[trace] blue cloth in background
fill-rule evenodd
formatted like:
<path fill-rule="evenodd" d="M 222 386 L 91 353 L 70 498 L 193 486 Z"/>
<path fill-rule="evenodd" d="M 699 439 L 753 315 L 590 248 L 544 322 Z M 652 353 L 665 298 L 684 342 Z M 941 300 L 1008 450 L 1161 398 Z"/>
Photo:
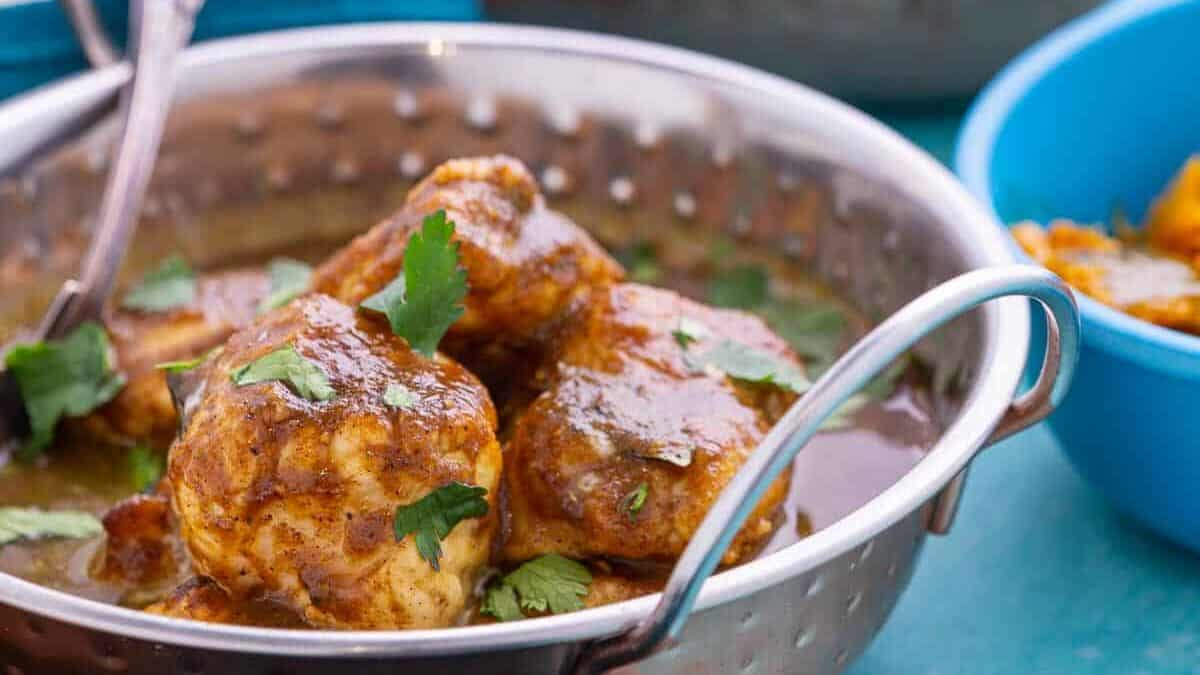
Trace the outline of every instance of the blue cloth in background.
<path fill-rule="evenodd" d="M 482 17 L 481 0 L 252 0 L 209 0 L 197 19 L 195 40 L 294 27 L 391 20 L 474 20 Z M 58 2 L 51 0 L 36 1 L 0 7 L 0 100 L 89 67 L 69 23 Z M 94 0 L 104 23 L 115 40 L 123 44 L 127 26 L 126 15 L 127 0 Z"/>

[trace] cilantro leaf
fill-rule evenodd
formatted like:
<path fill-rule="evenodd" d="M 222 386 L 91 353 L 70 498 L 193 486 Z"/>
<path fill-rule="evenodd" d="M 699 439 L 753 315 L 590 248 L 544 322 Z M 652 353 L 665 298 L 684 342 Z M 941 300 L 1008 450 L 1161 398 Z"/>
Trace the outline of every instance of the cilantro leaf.
<path fill-rule="evenodd" d="M 640 482 L 637 487 L 623 498 L 621 504 L 622 509 L 632 521 L 637 515 L 644 506 L 648 493 L 648 483 Z"/>
<path fill-rule="evenodd" d="M 391 407 L 396 408 L 406 409 L 415 404 L 417 397 L 412 391 L 402 384 L 398 383 L 389 383 L 383 396 L 384 403 Z"/>
<path fill-rule="evenodd" d="M 335 393 L 326 376 L 317 364 L 305 358 L 295 351 L 293 346 L 287 345 L 256 360 L 230 371 L 231 378 L 236 385 L 243 386 L 261 382 L 278 380 L 289 386 L 297 395 L 312 401 L 327 401 L 334 397 Z"/>
<path fill-rule="evenodd" d="M 632 453 L 637 456 L 666 462 L 684 468 L 690 466 L 694 457 L 694 448 L 675 445 L 669 445 L 662 443 L 652 443 L 650 447 L 637 449 Z"/>
<path fill-rule="evenodd" d="M 378 293 L 366 299 L 360 306 L 386 314 L 394 334 L 405 338 L 413 349 L 432 358 L 440 340 L 449 328 L 464 312 L 463 302 L 468 290 L 466 271 L 459 266 L 458 243 L 451 241 L 456 225 L 446 218 L 445 211 L 439 210 L 425 218 L 420 231 L 412 235 L 405 250 L 402 273 Z"/>
<path fill-rule="evenodd" d="M 845 429 L 851 425 L 853 415 L 869 402 L 873 400 L 882 400 L 888 398 L 895 389 L 896 382 L 910 364 L 910 356 L 902 355 L 883 372 L 864 386 L 859 392 L 848 399 L 832 414 L 822 423 L 821 430 L 830 431 Z"/>
<path fill-rule="evenodd" d="M 511 621 L 526 618 L 520 608 L 515 589 L 510 585 L 502 582 L 494 585 L 489 588 L 480 609 L 480 614 L 489 615 L 503 622 Z"/>
<path fill-rule="evenodd" d="M 584 609 L 583 597 L 587 595 L 592 576 L 584 565 L 557 554 L 546 554 L 523 564 L 489 589 L 481 611 L 505 622 L 524 617 L 523 610 L 559 614 Z M 513 612 L 513 598 L 519 598 L 517 612 Z"/>
<path fill-rule="evenodd" d="M 844 340 L 847 324 L 844 312 L 833 303 L 817 301 L 810 302 L 792 301 L 772 301 L 760 309 L 761 314 L 771 328 L 788 342 L 791 347 L 808 361 L 809 370 L 814 376 L 826 370 L 838 356 Z"/>
<path fill-rule="evenodd" d="M 122 300 L 121 306 L 126 309 L 148 312 L 161 312 L 187 304 L 192 301 L 195 295 L 196 280 L 194 273 L 188 263 L 181 256 L 171 256 L 166 259 L 156 268 L 146 273 L 139 285 L 132 289 Z"/>
<path fill-rule="evenodd" d="M 310 265 L 287 258 L 277 258 L 270 262 L 268 268 L 270 287 L 269 294 L 261 300 L 257 313 L 262 314 L 286 304 L 303 293 L 308 289 L 313 271 Z"/>
<path fill-rule="evenodd" d="M 202 355 L 193 359 L 162 362 L 155 364 L 154 369 L 161 370 L 171 373 L 182 373 L 194 369 L 204 362 L 206 355 Z"/>
<path fill-rule="evenodd" d="M 756 383 L 770 384 L 802 393 L 810 387 L 811 383 L 799 367 L 770 353 L 730 340 L 723 340 L 715 346 L 698 357 L 697 364 L 703 367 L 712 367 L 734 379 Z"/>
<path fill-rule="evenodd" d="M 686 348 L 692 343 L 706 337 L 709 333 L 707 326 L 700 322 L 688 317 L 681 317 L 677 329 L 671 332 L 678 344 L 682 347 Z"/>
<path fill-rule="evenodd" d="M 766 269 L 759 265 L 739 265 L 728 270 L 720 272 L 713 276 L 708 285 L 708 299 L 714 306 L 731 308 L 748 309 L 757 307 L 765 303 L 769 296 L 769 277 Z"/>
<path fill-rule="evenodd" d="M 96 517 L 86 512 L 72 511 L 47 511 L 34 508 L 0 507 L 0 545 L 6 544 L 19 540 L 34 540 L 52 537 L 73 538 L 85 538 L 99 535 L 104 529 Z"/>
<path fill-rule="evenodd" d="M 436 570 L 440 570 L 440 558 L 442 554 L 440 541 L 445 539 L 459 522 L 468 518 L 478 518 L 486 515 L 489 507 L 485 497 L 488 489 L 457 482 L 453 482 L 434 490 L 417 501 L 397 508 L 395 513 L 394 528 L 396 542 L 415 532 L 416 543 L 419 554 Z"/>
<path fill-rule="evenodd" d="M 32 459 L 53 440 L 55 427 L 61 417 L 85 415 L 113 398 L 124 385 L 126 379 L 111 368 L 109 342 L 104 329 L 97 323 L 85 322 L 64 339 L 15 346 L 6 356 L 6 365 L 20 390 L 32 434 L 20 453 L 23 459 Z"/>
<path fill-rule="evenodd" d="M 162 475 L 165 468 L 165 459 L 162 455 L 142 446 L 137 446 L 129 450 L 127 459 L 131 480 L 136 492 L 143 492 L 157 484 Z"/>
<path fill-rule="evenodd" d="M 656 251 L 652 243 L 645 241 L 639 241 L 616 252 L 615 256 L 619 263 L 628 270 L 630 280 L 639 283 L 651 284 L 659 280 L 662 275 L 662 271 L 658 263 Z"/>

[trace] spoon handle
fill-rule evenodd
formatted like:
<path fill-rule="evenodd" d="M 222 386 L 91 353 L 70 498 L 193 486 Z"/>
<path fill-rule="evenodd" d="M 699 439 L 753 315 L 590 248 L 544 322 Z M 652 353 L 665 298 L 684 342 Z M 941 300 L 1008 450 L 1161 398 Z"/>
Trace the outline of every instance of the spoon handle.
<path fill-rule="evenodd" d="M 99 318 L 136 226 L 158 151 L 171 100 L 177 55 L 192 33 L 196 14 L 203 4 L 202 0 L 133 0 L 130 4 L 130 24 L 132 35 L 130 57 L 133 67 L 132 81 L 121 98 L 124 125 L 115 159 L 107 176 L 94 231 L 82 264 L 80 277 L 64 284 L 40 328 L 38 337 L 45 339 L 60 337 L 85 320 Z"/>

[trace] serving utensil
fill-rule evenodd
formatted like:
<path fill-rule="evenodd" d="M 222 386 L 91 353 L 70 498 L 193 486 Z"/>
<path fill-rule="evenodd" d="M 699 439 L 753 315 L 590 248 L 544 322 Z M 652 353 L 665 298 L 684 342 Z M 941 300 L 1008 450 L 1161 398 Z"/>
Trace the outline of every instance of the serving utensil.
<path fill-rule="evenodd" d="M 121 98 L 122 130 L 95 220 L 95 225 L 77 277 L 65 281 L 35 331 L 25 339 L 33 341 L 61 338 L 85 321 L 99 319 L 137 223 L 156 158 L 172 96 L 177 54 L 190 38 L 202 0 L 130 0 L 130 16 L 132 77 Z M 98 24 L 91 3 L 68 0 L 67 6 L 92 62 L 105 65 L 112 60 L 111 44 L 96 32 Z M 0 380 L 0 444 L 27 431 L 24 407 L 12 376 L 6 372 Z"/>
<path fill-rule="evenodd" d="M 618 673 L 836 673 L 857 656 L 882 624 L 910 576 L 926 532 L 949 528 L 964 467 L 984 444 L 1043 416 L 1062 390 L 1051 374 L 1069 375 L 1076 337 L 1069 293 L 1046 271 L 1012 267 L 1011 245 L 938 164 L 864 115 L 793 83 L 716 59 L 623 39 L 552 30 L 472 25 L 396 24 L 286 31 L 189 48 L 180 65 L 180 95 L 190 100 L 176 108 L 130 262 L 148 264 L 166 251 L 181 250 L 200 267 L 260 258 L 278 251 L 340 242 L 392 211 L 415 180 L 448 157 L 506 152 L 525 160 L 541 178 L 550 204 L 611 242 L 667 227 L 706 234 L 731 237 L 819 278 L 882 327 L 819 382 L 720 500 L 663 594 L 554 617 L 441 630 L 354 632 L 295 631 L 186 622 L 94 602 L 0 575 L 0 663 L 27 674 L 106 670 L 131 673 L 396 673 L 590 673 L 655 652 Z M 1033 294 L 1051 307 L 1062 338 L 1033 394 L 1012 401 L 1024 369 L 1029 333 L 1028 301 L 1012 298 L 992 300 L 916 343 L 915 354 L 932 369 L 931 405 L 944 432 L 922 460 L 894 485 L 841 520 L 786 548 L 701 581 L 743 505 L 829 410 L 912 340 L 972 305 L 1007 293 Z M 70 250 L 70 235 L 100 192 L 89 157 L 103 136 L 89 135 L 23 176 L 37 189 L 11 195 L 0 185 L 0 263 L 25 263 L 29 275 L 0 301 L 0 319 L 19 318 L 67 255 L 32 257 L 25 248 Z M 45 123 L 47 111 L 77 114 L 120 86 L 124 74 L 115 66 L 63 83 L 0 109 L 0 139 L 50 136 L 61 130 Z M 10 166 L 0 146 L 0 171 Z"/>

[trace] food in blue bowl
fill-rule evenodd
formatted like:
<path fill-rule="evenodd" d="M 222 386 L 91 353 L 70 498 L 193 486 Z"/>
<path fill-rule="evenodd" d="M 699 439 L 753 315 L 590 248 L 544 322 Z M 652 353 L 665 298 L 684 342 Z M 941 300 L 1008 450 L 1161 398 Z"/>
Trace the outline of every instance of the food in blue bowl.
<path fill-rule="evenodd" d="M 1081 474 L 1109 496 L 1119 508 L 1151 528 L 1192 549 L 1200 550 L 1200 336 L 1200 284 L 1195 263 L 1200 241 L 1200 166 L 1187 160 L 1200 150 L 1200 87 L 1196 87 L 1194 52 L 1200 29 L 1200 2 L 1122 0 L 1105 6 L 1051 34 L 1014 61 L 985 90 L 971 110 L 959 140 L 955 168 L 968 187 L 1005 224 L 1031 221 L 1050 228 L 1046 232 L 1026 223 L 1016 232 L 1041 261 L 1059 266 L 1080 291 L 1084 343 L 1073 388 L 1050 422 L 1069 458 Z"/>

